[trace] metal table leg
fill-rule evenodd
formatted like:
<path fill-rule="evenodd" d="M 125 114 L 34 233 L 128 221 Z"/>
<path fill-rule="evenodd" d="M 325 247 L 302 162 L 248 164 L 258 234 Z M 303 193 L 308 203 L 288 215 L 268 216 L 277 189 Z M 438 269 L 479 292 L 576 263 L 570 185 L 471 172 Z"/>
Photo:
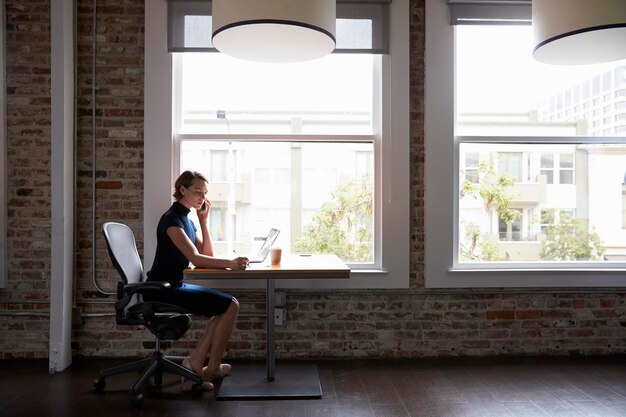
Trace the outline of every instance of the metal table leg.
<path fill-rule="evenodd" d="M 275 305 L 274 282 L 273 278 L 268 278 L 266 286 L 266 338 L 267 348 L 266 346 L 267 354 L 267 380 L 271 382 L 275 380 L 275 336 L 274 315 Z"/>
<path fill-rule="evenodd" d="M 305 399 L 322 398 L 322 393 L 317 366 L 313 364 L 282 364 L 276 365 L 274 316 L 275 302 L 275 280 L 268 277 L 266 289 L 266 344 L 266 365 L 259 364 L 241 365 L 235 366 L 231 375 L 227 376 L 222 382 L 217 395 L 217 399 Z"/>

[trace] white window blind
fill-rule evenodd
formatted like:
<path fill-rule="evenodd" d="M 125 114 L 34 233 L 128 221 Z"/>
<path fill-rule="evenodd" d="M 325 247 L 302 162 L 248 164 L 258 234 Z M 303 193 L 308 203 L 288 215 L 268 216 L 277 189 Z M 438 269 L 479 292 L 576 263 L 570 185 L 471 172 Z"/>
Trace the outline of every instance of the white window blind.
<path fill-rule="evenodd" d="M 335 53 L 360 53 L 387 54 L 389 50 L 389 5 L 392 0 L 337 0 L 336 45 Z M 208 0 L 168 0 L 168 52 L 218 52 L 211 43 L 212 27 L 212 2 Z"/>
<path fill-rule="evenodd" d="M 453 25 L 487 25 L 491 24 L 496 25 L 527 25 L 531 24 L 531 0 L 448 0 L 448 4 L 450 12 L 450 23 Z"/>

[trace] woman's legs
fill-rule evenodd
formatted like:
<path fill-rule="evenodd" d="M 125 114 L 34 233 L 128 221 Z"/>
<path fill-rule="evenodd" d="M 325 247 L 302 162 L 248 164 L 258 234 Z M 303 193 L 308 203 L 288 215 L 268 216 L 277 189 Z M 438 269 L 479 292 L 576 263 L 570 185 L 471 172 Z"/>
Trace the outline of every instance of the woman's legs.
<path fill-rule="evenodd" d="M 206 357 L 210 349 L 213 331 L 216 321 L 218 321 L 220 316 L 215 316 L 210 319 L 208 323 L 204 334 L 197 347 L 191 353 L 189 357 L 191 366 L 194 372 L 201 376 Z"/>
<path fill-rule="evenodd" d="M 216 322 L 212 330 L 212 342 L 210 346 L 208 367 L 208 371 L 213 374 L 216 375 L 220 373 L 220 366 L 222 357 L 235 325 L 236 320 L 239 310 L 239 302 L 233 297 L 233 301 L 226 312 L 219 316 L 220 320 Z"/>
<path fill-rule="evenodd" d="M 190 354 L 190 361 L 193 371 L 202 375 L 202 367 L 208 354 L 209 356 L 208 371 L 214 375 L 219 374 L 221 361 L 222 356 L 234 328 L 239 309 L 239 302 L 233 297 L 232 301 L 227 309 L 224 313 L 209 320 L 205 333 L 194 351 Z"/>

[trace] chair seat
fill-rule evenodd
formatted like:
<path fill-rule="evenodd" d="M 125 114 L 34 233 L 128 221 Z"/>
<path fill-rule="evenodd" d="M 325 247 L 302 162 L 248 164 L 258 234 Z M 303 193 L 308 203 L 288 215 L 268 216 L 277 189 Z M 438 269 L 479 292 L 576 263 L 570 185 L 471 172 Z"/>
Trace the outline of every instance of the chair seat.
<path fill-rule="evenodd" d="M 191 326 L 192 320 L 191 316 L 187 314 L 179 314 L 174 316 L 158 315 L 153 320 L 148 320 L 145 326 L 161 340 L 179 340 Z"/>
<path fill-rule="evenodd" d="M 117 324 L 133 325 L 138 324 L 144 325 L 148 329 L 161 340 L 177 340 L 184 335 L 187 330 L 191 327 L 192 319 L 191 315 L 187 313 L 181 313 L 178 311 L 185 311 L 176 306 L 176 310 L 172 311 L 174 306 L 168 304 L 156 302 L 143 302 L 132 306 L 125 311 L 125 316 L 117 318 Z"/>

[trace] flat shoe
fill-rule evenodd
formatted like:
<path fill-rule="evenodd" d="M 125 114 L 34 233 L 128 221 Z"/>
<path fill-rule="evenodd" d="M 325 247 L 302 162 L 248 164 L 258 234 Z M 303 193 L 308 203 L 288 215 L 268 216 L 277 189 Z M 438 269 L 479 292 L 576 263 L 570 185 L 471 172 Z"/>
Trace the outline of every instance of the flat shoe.
<path fill-rule="evenodd" d="M 182 361 L 181 366 L 197 375 L 195 371 L 193 370 L 191 366 L 189 357 L 187 357 Z M 205 380 L 203 377 L 203 391 L 210 391 L 214 389 L 214 386 L 211 381 Z M 183 386 L 183 390 L 187 390 L 185 388 L 187 381 L 192 382 L 193 382 L 184 377 L 181 377 L 181 383 Z M 204 368 L 203 370 L 203 375 L 204 373 Z"/>
<path fill-rule="evenodd" d="M 209 371 L 207 367 L 203 370 L 203 379 L 206 381 L 212 381 L 222 379 L 231 371 L 232 367 L 230 364 L 224 363 L 220 365 L 220 369 L 219 373 L 213 373 Z"/>
<path fill-rule="evenodd" d="M 210 391 L 214 390 L 214 386 L 212 382 L 206 381 L 203 380 L 202 389 L 204 391 Z"/>

